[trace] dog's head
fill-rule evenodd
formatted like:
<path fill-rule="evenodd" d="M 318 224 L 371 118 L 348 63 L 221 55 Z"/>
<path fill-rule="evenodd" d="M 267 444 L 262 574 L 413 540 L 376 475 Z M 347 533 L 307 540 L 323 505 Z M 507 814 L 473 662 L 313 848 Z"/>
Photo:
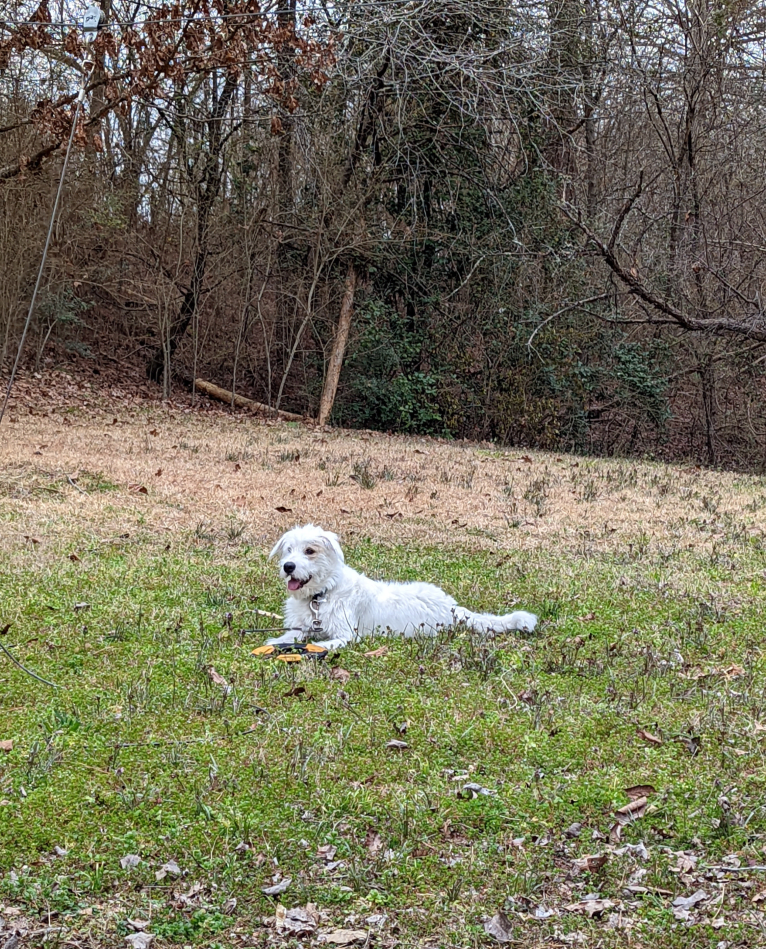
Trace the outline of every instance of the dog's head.
<path fill-rule="evenodd" d="M 311 599 L 314 595 L 327 589 L 339 567 L 344 563 L 344 556 L 337 535 L 310 524 L 302 527 L 296 527 L 284 534 L 278 541 L 270 553 L 270 559 L 278 557 L 280 574 L 284 579 L 290 594 L 301 599 Z"/>

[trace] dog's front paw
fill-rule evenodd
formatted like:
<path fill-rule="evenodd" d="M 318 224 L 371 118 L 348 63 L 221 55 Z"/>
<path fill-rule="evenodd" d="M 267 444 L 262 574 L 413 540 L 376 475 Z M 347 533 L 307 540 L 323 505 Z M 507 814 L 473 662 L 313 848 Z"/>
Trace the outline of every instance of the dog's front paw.
<path fill-rule="evenodd" d="M 289 631 L 280 637 L 271 638 L 266 641 L 265 645 L 277 645 L 290 644 L 301 641 L 302 637 L 299 632 Z"/>

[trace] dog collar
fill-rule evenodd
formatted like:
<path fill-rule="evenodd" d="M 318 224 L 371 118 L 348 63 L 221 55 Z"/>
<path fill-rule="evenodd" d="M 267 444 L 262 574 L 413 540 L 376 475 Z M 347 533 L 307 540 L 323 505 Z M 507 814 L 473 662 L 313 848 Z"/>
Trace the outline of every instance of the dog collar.
<path fill-rule="evenodd" d="M 314 595 L 310 602 L 310 608 L 314 617 L 311 629 L 312 635 L 316 636 L 318 633 L 322 632 L 322 626 L 321 621 L 319 618 L 319 607 L 325 596 L 327 591 L 323 590 Z"/>

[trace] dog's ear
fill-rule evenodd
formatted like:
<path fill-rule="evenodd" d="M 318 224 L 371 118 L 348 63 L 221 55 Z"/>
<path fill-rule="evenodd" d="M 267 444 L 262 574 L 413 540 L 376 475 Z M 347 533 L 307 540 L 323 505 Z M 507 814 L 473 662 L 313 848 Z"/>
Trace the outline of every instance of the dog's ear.
<path fill-rule="evenodd" d="M 335 533 L 327 531 L 323 531 L 320 539 L 324 547 L 330 551 L 334 552 L 336 556 L 340 561 L 345 563 L 345 557 L 340 542 L 339 536 Z"/>
<path fill-rule="evenodd" d="M 269 555 L 270 560 L 276 557 L 281 557 L 283 551 L 286 543 L 287 534 L 283 534 L 279 539 L 271 551 Z"/>

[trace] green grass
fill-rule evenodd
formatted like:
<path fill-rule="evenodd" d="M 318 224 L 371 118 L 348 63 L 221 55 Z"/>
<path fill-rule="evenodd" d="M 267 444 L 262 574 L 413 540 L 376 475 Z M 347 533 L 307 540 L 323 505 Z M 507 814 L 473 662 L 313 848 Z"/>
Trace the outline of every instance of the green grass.
<path fill-rule="evenodd" d="M 685 878 L 676 871 L 679 851 L 693 851 L 702 868 L 735 853 L 742 863 L 766 864 L 766 774 L 763 767 L 766 703 L 762 608 L 766 556 L 761 546 L 739 537 L 709 556 L 656 548 L 642 539 L 606 554 L 570 550 L 494 555 L 463 550 L 378 547 L 363 541 L 347 548 L 347 560 L 373 576 L 434 580 L 473 608 L 505 612 L 516 603 L 544 617 L 536 635 L 482 641 L 460 629 L 434 641 L 368 640 L 321 664 L 284 665 L 255 660 L 249 652 L 269 634 L 245 631 L 267 624 L 252 609 L 281 610 L 281 587 L 264 554 L 222 524 L 167 541 L 145 532 L 98 544 L 83 536 L 40 551 L 19 541 L 0 579 L 0 627 L 11 624 L 1 641 L 22 664 L 59 687 L 45 687 L 0 656 L 0 740 L 13 740 L 13 750 L 0 753 L 0 904 L 105 945 L 123 945 L 129 919 L 148 918 L 157 944 L 232 945 L 241 934 L 257 946 L 276 937 L 262 920 L 273 915 L 276 900 L 261 893 L 277 873 L 294 881 L 279 899 L 288 907 L 314 903 L 326 916 L 319 928 L 367 928 L 366 918 L 384 913 L 383 945 L 486 946 L 483 921 L 506 906 L 518 945 L 558 944 L 700 946 L 760 944 L 760 915 L 751 898 L 766 882 L 758 872 L 726 875 L 725 886 L 699 869 Z M 629 786 L 656 787 L 646 812 L 610 847 L 606 839 Z M 628 929 L 564 909 L 593 892 L 621 904 Z M 692 913 L 693 927 L 673 919 L 671 900 L 700 888 L 715 899 Z M 575 858 L 611 851 L 601 871 L 575 873 Z M 155 876 L 168 860 L 176 860 L 184 877 Z M 493 792 L 472 799 L 461 791 L 470 780 Z M 613 850 L 643 841 L 650 857 Z M 337 848 L 331 870 L 317 850 L 326 844 Z M 123 870 L 120 859 L 139 854 L 140 865 Z M 228 690 L 211 680 L 210 666 L 229 682 Z M 390 651 L 380 658 L 363 655 L 384 643 Z M 556 912 L 547 919 L 532 918 L 540 905 Z M 640 728 L 662 738 L 662 745 L 640 738 Z M 408 742 L 401 752 L 386 747 L 392 738 Z M 575 822 L 584 825 L 576 838 L 563 833 Z M 630 881 L 646 890 L 625 895 Z"/>

